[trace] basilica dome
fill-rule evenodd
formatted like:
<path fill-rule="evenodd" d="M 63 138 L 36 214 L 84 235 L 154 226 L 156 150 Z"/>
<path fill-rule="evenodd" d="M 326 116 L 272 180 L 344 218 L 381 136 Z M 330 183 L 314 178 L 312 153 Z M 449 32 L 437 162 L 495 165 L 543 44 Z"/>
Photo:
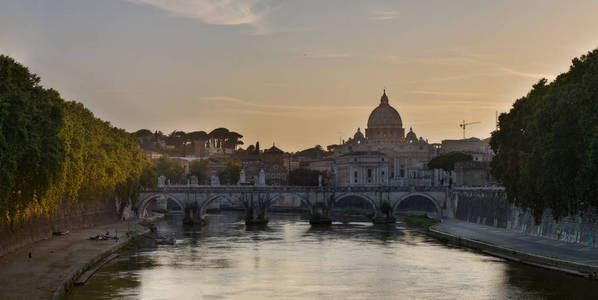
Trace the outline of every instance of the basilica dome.
<path fill-rule="evenodd" d="M 407 143 L 414 143 L 418 141 L 416 134 L 413 131 L 411 127 L 410 130 L 407 134 L 405 138 Z"/>
<path fill-rule="evenodd" d="M 359 127 L 357 131 L 354 135 L 353 139 L 359 141 L 361 141 L 365 139 L 365 137 L 361 131 L 360 132 L 360 128 Z"/>
<path fill-rule="evenodd" d="M 374 128 L 395 127 L 402 128 L 402 121 L 400 116 L 396 109 L 389 105 L 388 100 L 385 90 L 381 98 L 380 105 L 373 110 L 370 115 L 368 121 L 368 128 Z"/>

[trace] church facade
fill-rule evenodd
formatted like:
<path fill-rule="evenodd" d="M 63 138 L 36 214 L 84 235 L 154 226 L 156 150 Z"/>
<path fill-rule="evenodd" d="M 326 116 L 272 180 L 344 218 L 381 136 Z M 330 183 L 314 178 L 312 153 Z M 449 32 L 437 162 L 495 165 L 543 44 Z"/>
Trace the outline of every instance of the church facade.
<path fill-rule="evenodd" d="M 359 127 L 354 136 L 335 148 L 334 153 L 337 162 L 335 172 L 337 176 L 337 184 L 342 185 L 364 184 L 369 185 L 432 185 L 433 172 L 427 169 L 427 162 L 438 154 L 438 147 L 429 143 L 423 138 L 416 135 L 411 127 L 406 134 L 400 114 L 389 102 L 389 98 L 384 91 L 379 104 L 369 115 L 365 136 Z"/>

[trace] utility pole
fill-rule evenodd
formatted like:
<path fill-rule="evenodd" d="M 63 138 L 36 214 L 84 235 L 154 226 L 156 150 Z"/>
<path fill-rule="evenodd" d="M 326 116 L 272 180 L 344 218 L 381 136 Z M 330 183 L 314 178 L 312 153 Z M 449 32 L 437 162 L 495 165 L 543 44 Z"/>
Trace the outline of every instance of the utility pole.
<path fill-rule="evenodd" d="M 467 138 L 466 137 L 466 128 L 467 126 L 480 123 L 479 121 L 471 122 L 466 122 L 464 119 L 459 125 L 463 130 L 463 139 Z"/>

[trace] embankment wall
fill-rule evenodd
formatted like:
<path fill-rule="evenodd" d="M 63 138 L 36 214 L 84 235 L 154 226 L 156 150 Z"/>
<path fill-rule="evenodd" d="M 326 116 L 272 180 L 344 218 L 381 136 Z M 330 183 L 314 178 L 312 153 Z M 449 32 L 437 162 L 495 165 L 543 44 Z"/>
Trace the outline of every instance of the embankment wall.
<path fill-rule="evenodd" d="M 53 232 L 62 232 L 82 228 L 86 228 L 116 222 L 120 219 L 114 201 L 106 201 L 108 202 L 76 203 L 71 205 L 58 207 L 55 216 L 49 216 L 37 217 L 12 229 L 0 227 L 0 256 L 40 240 L 52 238 Z"/>
<path fill-rule="evenodd" d="M 460 188 L 452 190 L 449 194 L 449 198 L 454 209 L 456 219 L 474 223 L 502 228 L 506 230 L 570 242 L 596 246 L 596 238 L 598 238 L 598 215 L 594 213 L 586 213 L 575 216 L 563 217 L 557 220 L 552 215 L 549 209 L 543 213 L 540 224 L 535 224 L 534 218 L 530 210 L 523 209 L 508 202 L 503 189 L 495 188 Z"/>

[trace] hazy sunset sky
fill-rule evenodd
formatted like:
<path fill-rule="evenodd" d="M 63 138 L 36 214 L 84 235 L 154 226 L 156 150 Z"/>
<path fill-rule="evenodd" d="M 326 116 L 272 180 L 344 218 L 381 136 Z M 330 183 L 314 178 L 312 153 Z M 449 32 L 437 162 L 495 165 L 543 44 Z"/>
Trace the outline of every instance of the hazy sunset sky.
<path fill-rule="evenodd" d="M 598 47 L 598 1 L 523 1 L 367 1 L 345 0 L 331 1 L 191 0 L 0 0 L 0 53 L 13 57 L 41 76 L 43 85 L 57 89 L 65 99 L 81 101 L 99 117 L 130 131 L 145 128 L 169 133 L 173 130 L 195 131 L 225 127 L 243 134 L 246 145 L 259 140 L 265 147 L 275 142 L 282 150 L 293 151 L 319 144 L 326 146 L 353 135 L 358 127 L 366 128 L 368 115 L 378 104 L 383 87 L 387 89 L 390 102 L 401 114 L 403 125 L 432 142 L 461 137 L 460 120 L 481 121 L 468 129 L 468 136 L 487 137 L 494 128 L 495 111 L 506 111 L 515 99 L 523 95 L 542 77 L 550 79 L 567 70 L 572 58 Z"/>

